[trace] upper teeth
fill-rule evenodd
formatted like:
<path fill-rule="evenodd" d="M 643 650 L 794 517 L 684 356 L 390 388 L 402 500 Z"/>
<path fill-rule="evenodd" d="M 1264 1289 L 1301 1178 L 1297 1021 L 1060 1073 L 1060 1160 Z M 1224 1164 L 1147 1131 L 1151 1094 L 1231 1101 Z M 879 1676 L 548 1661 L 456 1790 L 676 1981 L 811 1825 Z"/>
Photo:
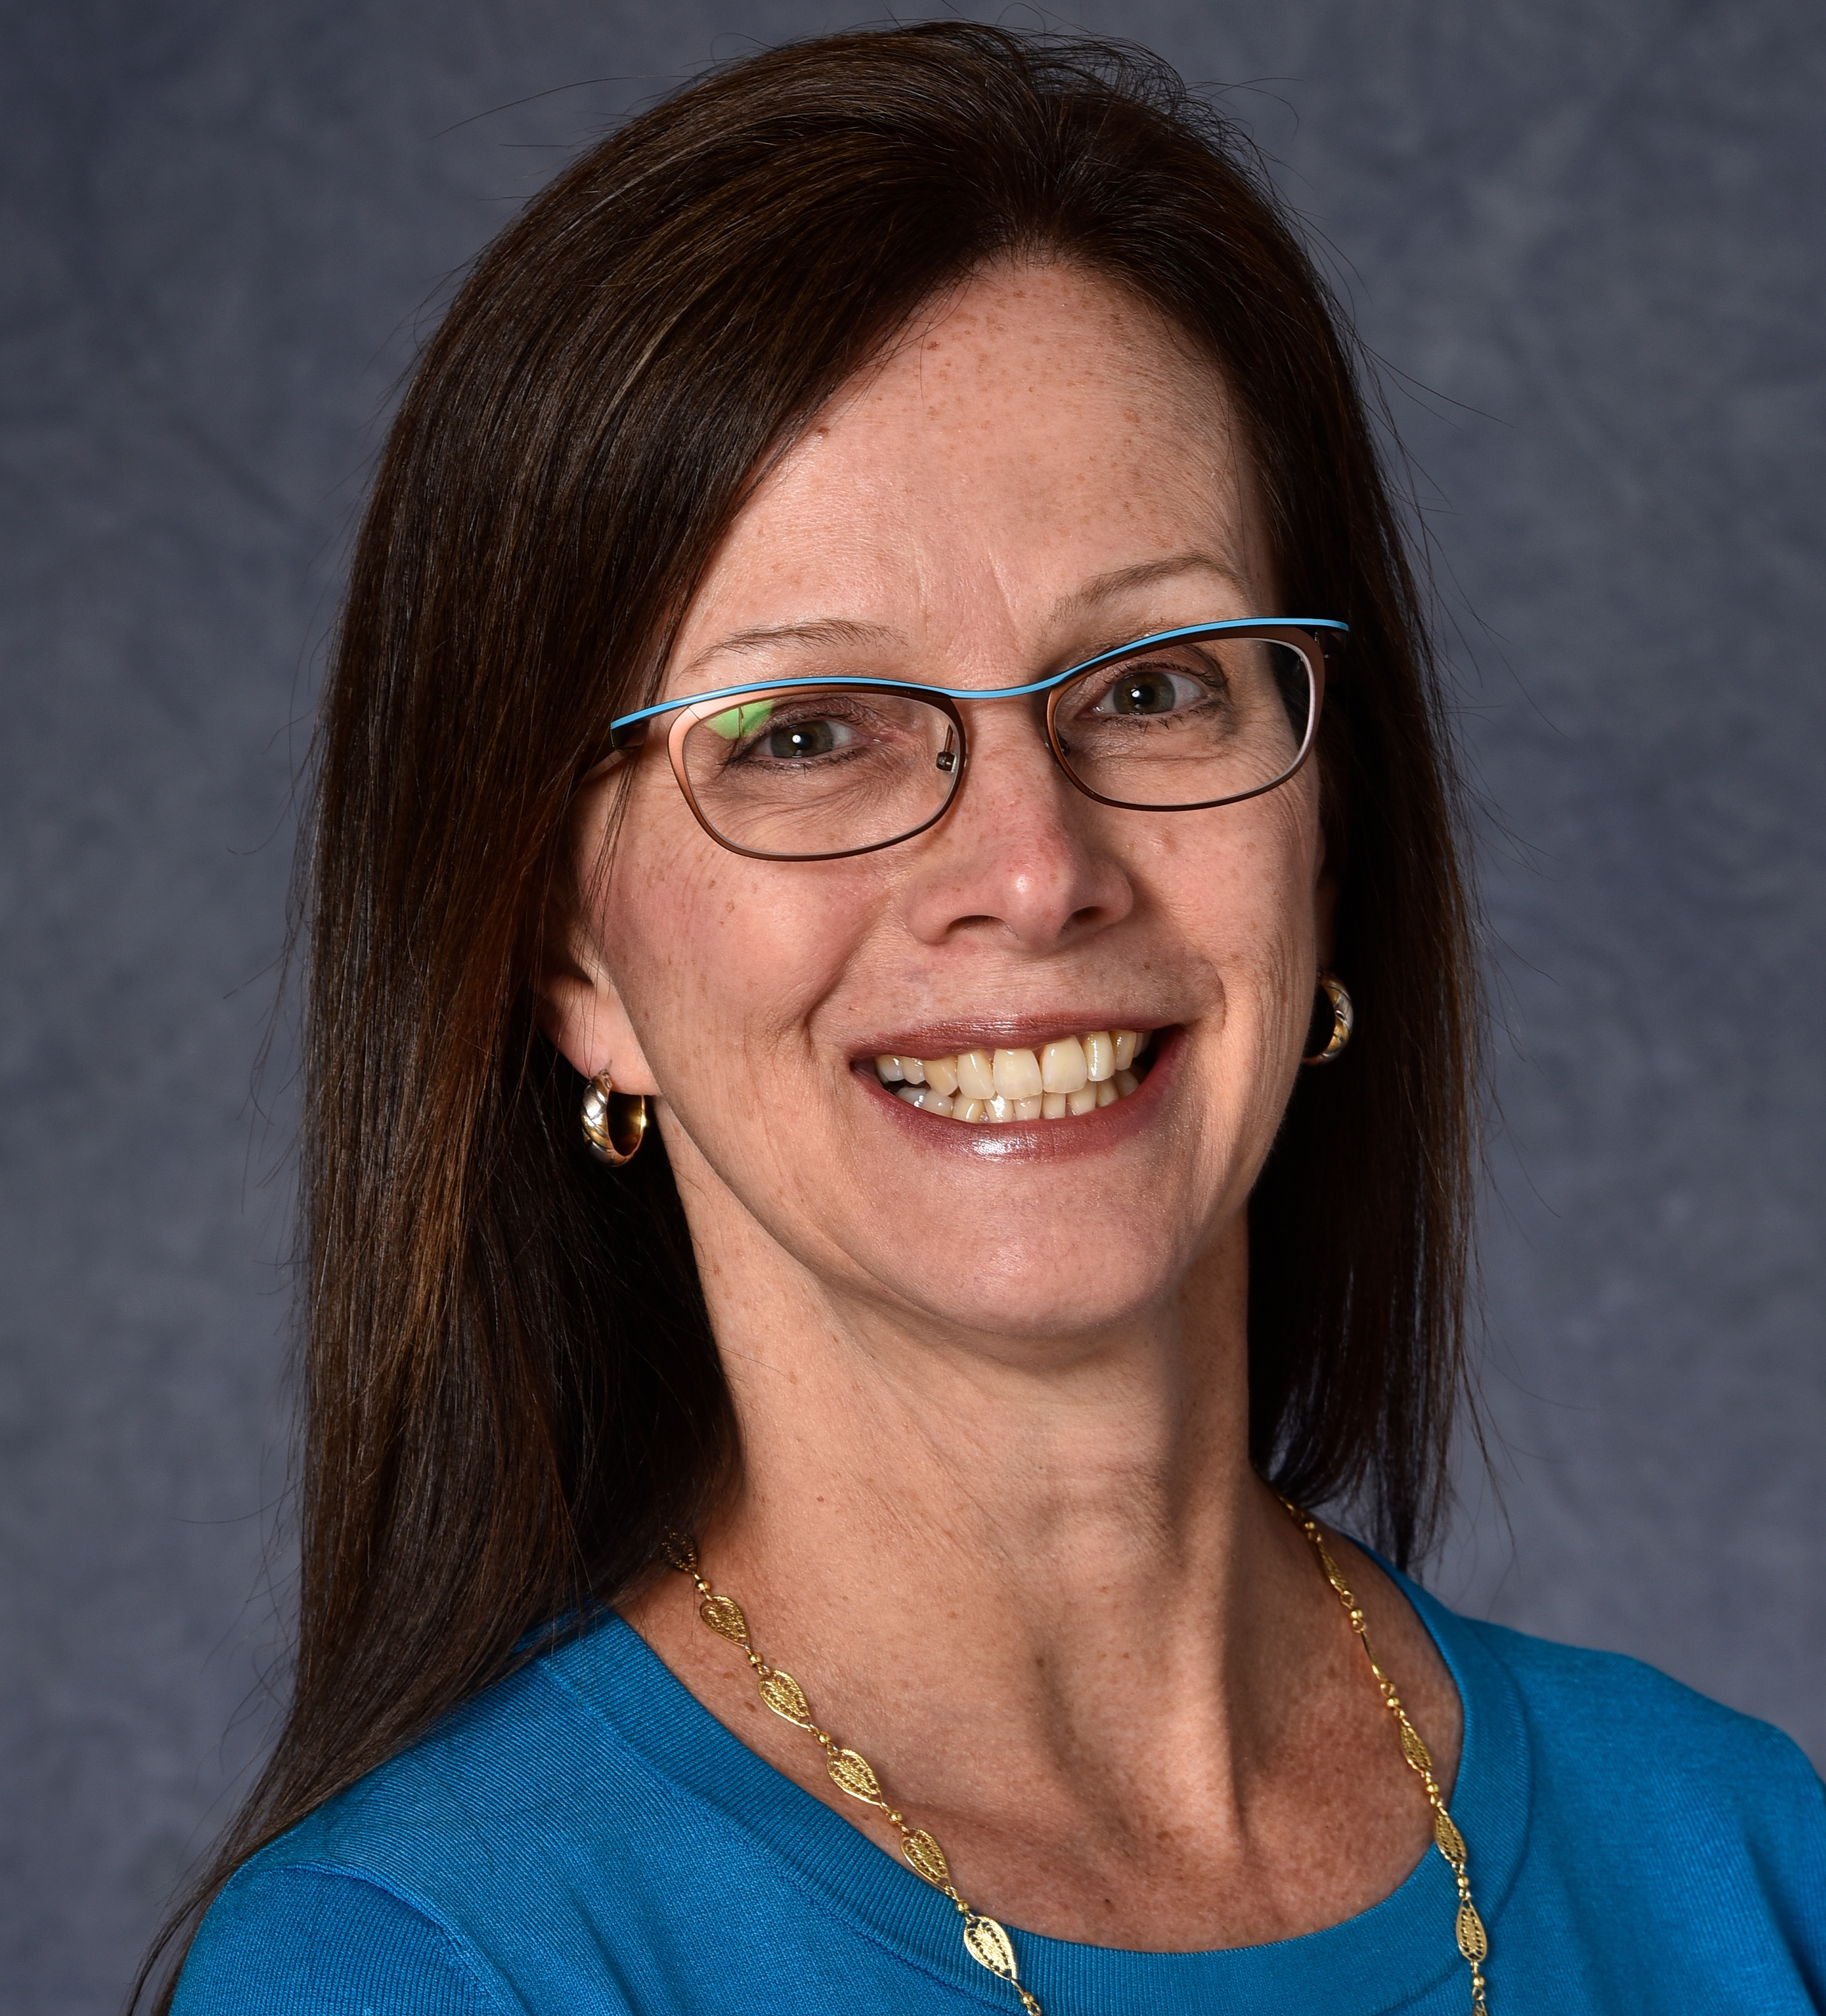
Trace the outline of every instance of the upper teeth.
<path fill-rule="evenodd" d="M 875 1059 L 878 1077 L 905 1101 L 935 1114 L 971 1122 L 1057 1118 L 1081 1114 L 1129 1095 L 1140 1082 L 1129 1067 L 1147 1047 L 1151 1031 L 1119 1029 L 1063 1037 L 1039 1049 L 972 1049 L 932 1060 L 885 1053 Z"/>

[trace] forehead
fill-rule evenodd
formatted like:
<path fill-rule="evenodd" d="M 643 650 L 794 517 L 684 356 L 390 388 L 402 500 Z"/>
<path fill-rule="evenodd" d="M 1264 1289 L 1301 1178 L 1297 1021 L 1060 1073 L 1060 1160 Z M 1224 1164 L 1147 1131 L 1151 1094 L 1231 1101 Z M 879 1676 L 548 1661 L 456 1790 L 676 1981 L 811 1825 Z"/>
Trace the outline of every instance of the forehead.
<path fill-rule="evenodd" d="M 927 314 L 897 347 L 842 391 L 780 459 L 729 531 L 695 599 L 679 642 L 686 656 L 721 631 L 819 619 L 952 629 L 995 617 L 1028 624 L 1088 581 L 1190 550 L 1208 553 L 1245 589 L 1266 577 L 1251 471 L 1232 404 L 1218 370 L 1153 308 L 1109 283 L 1070 267 L 996 267 L 977 275 Z"/>

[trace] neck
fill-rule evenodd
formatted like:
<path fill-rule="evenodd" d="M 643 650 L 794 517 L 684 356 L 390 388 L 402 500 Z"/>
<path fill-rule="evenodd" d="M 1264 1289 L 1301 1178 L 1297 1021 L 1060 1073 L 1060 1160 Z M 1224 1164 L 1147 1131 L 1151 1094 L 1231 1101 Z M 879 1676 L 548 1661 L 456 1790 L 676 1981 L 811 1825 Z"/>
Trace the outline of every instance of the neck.
<path fill-rule="evenodd" d="M 1424 1850 L 1429 1826 L 1356 1643 L 1303 1537 L 1249 1467 L 1247 1439 L 1246 1230 L 1239 1215 L 1169 1302 L 1091 1334 L 977 1334 L 942 1327 L 808 1270 L 689 1175 L 681 1182 L 742 1439 L 741 1474 L 727 1502 L 697 1535 L 704 1575 L 743 1606 L 759 1657 L 794 1676 L 822 1724 L 877 1766 L 894 1800 L 935 1833 L 979 1901 L 1032 1930 L 1152 1949 L 1249 1942 L 1310 1931 L 1384 1897 Z M 802 1732 L 766 1712 L 740 1655 L 698 1622 L 690 1586 L 668 1572 L 627 1600 L 628 1617 L 709 1708 L 801 1787 L 866 1828 Z M 1449 1776 L 1457 1743 L 1457 1699 L 1417 1619 L 1365 1559 L 1344 1551 L 1385 1651 Z"/>
<path fill-rule="evenodd" d="M 990 1722 L 1037 1749 L 1082 1755 L 1113 1672 L 1124 1667 L 1184 1690 L 1187 1718 L 1208 1733 L 1228 1732 L 1247 1687 L 1234 1622 L 1286 1562 L 1298 1536 L 1250 1470 L 1247 1452 L 1246 1230 L 1239 1217 L 1171 1301 L 1112 1330 L 1062 1336 L 961 1334 L 813 1279 L 758 1233 L 722 1227 L 704 1285 L 737 1411 L 744 1459 L 732 1498 L 700 1536 L 708 1572 L 747 1606 L 764 1653 L 871 1720 L 895 1670 L 944 1673 L 938 1698 L 895 1698 L 892 1720 L 930 1712 Z"/>

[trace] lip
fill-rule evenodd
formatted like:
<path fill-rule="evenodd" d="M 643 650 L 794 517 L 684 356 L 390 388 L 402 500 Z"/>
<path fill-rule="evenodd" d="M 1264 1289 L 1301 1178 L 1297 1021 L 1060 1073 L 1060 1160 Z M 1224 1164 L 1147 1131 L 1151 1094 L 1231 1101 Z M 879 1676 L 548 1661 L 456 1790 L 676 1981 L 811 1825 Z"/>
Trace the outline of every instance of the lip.
<path fill-rule="evenodd" d="M 1177 1078 L 1187 1046 L 1182 1025 L 1165 1025 L 1168 1032 L 1157 1038 L 1148 1072 L 1133 1094 L 1089 1113 L 1052 1120 L 970 1125 L 922 1112 L 889 1092 L 863 1064 L 871 1064 L 877 1051 L 859 1060 L 855 1072 L 875 1108 L 917 1145 L 933 1152 L 996 1161 L 1052 1161 L 1109 1151 L 1150 1125 Z M 1017 1024 L 1039 1031 L 1040 1040 L 1059 1031 L 1059 1023 Z M 986 1026 L 980 1021 L 972 1025 L 972 1032 L 981 1036 Z M 999 1047 L 1018 1046 L 1019 1038 Z M 909 1048 L 899 1054 L 923 1054 Z M 950 1054 L 942 1049 L 925 1055 Z M 922 1041 L 932 1032 L 920 1031 Z"/>
<path fill-rule="evenodd" d="M 877 1056 L 889 1054 L 926 1059 L 945 1057 L 969 1049 L 1038 1049 L 1065 1035 L 1082 1036 L 1087 1032 L 1125 1028 L 1153 1034 L 1177 1025 L 1163 1021 L 1151 1022 L 1119 1013 L 1072 1020 L 1075 1010 L 1062 1015 L 1013 1017 L 978 1017 L 967 1021 L 937 1022 L 881 1035 L 856 1047 L 849 1060 L 853 1067 L 872 1063 Z"/>

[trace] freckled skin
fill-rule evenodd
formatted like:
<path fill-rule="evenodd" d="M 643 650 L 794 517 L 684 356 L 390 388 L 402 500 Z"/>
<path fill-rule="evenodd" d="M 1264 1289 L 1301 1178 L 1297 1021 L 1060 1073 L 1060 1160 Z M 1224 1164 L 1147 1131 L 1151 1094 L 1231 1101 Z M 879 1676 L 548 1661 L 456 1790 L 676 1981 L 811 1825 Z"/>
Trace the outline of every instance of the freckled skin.
<path fill-rule="evenodd" d="M 976 710 L 970 778 L 957 806 L 934 832 L 884 853 L 822 864 L 755 863 L 718 849 L 696 827 L 657 749 L 640 765 L 619 857 L 600 898 L 600 949 L 632 1027 L 604 1030 L 616 1080 L 664 1093 L 666 1140 L 723 1218 L 750 1217 L 823 1280 L 954 1323 L 1054 1337 L 1063 1323 L 1118 1319 L 1166 1292 L 1240 1205 L 1285 1102 L 1309 1010 L 1320 855 L 1313 775 L 1253 803 L 1209 813 L 1143 815 L 1095 807 L 1059 776 L 1021 707 Z M 940 333 L 868 381 L 790 459 L 736 527 L 682 631 L 670 689 L 838 669 L 962 686 L 1013 684 L 1150 627 L 1271 611 L 1276 599 L 1210 373 L 1165 346 L 1140 310 L 1105 295 L 1089 315 L 1098 349 L 1066 369 L 1017 279 L 1007 297 L 960 303 Z M 884 1153 L 881 1129 L 845 1082 L 853 1038 L 891 1018 L 1045 1010 L 1074 1003 L 1133 1002 L 1135 1021 L 1187 1024 L 1194 1033 L 1183 1109 L 1203 1118 L 1192 1154 L 1165 1161 L 1147 1141 L 1075 1177 L 1074 1211 L 1060 1211 L 1057 1179 Z M 828 614 L 881 625 L 897 637 L 874 648 L 693 663 L 726 633 Z M 1204 550 L 1237 578 L 1195 568 L 1086 617 L 1052 618 L 1058 598 L 1111 567 Z M 961 1260 L 939 1280 L 901 1237 L 909 1211 L 931 1244 Z M 1082 1214 L 1111 1226 L 1122 1268 L 1077 1237 Z"/>
<path fill-rule="evenodd" d="M 694 823 L 657 745 L 636 762 L 614 859 L 600 845 L 614 777 L 582 808 L 577 840 L 585 901 L 547 988 L 546 1024 L 578 1069 L 655 1096 L 742 1426 L 744 1477 L 703 1545 L 711 1579 L 744 1602 L 765 1655 L 794 1672 L 827 1726 L 870 1757 L 896 1801 L 942 1841 L 967 1895 L 1015 1924 L 1115 1944 L 1180 1949 L 1279 1937 L 1336 1921 L 1386 1895 L 1425 1849 L 1426 1811 L 1342 1616 L 1297 1532 L 1248 1468 L 1245 1203 L 1295 1080 L 1332 901 L 1311 767 L 1262 798 L 1200 813 L 1140 813 L 1095 806 L 1060 776 L 1023 704 L 966 704 L 971 768 L 953 809 L 927 834 L 873 855 L 818 864 L 753 862 L 716 847 Z M 903 347 L 845 391 L 769 477 L 726 537 L 680 629 L 667 690 L 845 673 L 980 688 L 1017 684 L 1152 629 L 1282 611 L 1246 455 L 1216 373 L 1148 310 L 1101 282 L 1053 266 L 979 274 Z M 1057 1028 L 1177 1027 L 1178 1054 L 1140 1125 L 1069 1160 L 936 1152 L 924 1132 L 955 1123 L 894 1112 L 852 1064 L 870 1039 L 901 1027 L 1028 1017 Z M 868 1831 L 868 1817 L 828 1785 L 805 1737 L 755 1705 L 738 1658 L 694 1625 L 684 1583 L 667 1577 L 629 1599 L 627 1613 L 690 1687 L 771 1761 Z M 1457 1701 L 1418 1622 L 1369 1562 L 1347 1560 L 1415 1719 L 1448 1766 L 1457 1751 Z M 836 621 L 846 636 L 719 650 L 738 634 Z M 1086 601 L 1099 581 L 1183 562 Z"/>

